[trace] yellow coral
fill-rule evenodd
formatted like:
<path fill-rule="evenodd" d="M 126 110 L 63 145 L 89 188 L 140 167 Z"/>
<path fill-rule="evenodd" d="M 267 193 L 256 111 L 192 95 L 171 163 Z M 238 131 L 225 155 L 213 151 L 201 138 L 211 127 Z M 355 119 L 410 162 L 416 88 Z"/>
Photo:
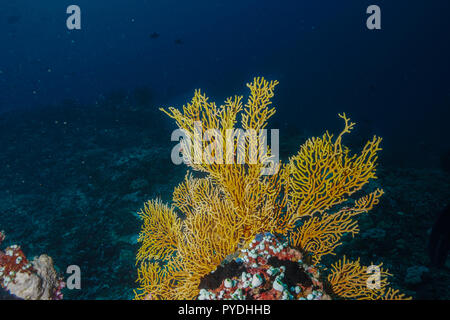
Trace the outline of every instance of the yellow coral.
<path fill-rule="evenodd" d="M 256 78 L 248 86 L 251 92 L 247 102 L 244 106 L 241 97 L 228 98 L 223 105 L 218 107 L 199 90 L 195 91 L 192 101 L 179 110 L 171 107 L 162 111 L 175 120 L 179 128 L 185 131 L 186 139 L 181 142 L 183 157 L 193 170 L 208 173 L 205 178 L 196 178 L 190 173 L 175 190 L 173 196 L 173 208 L 156 201 L 149 201 L 140 213 L 144 221 L 139 241 L 143 244 L 137 255 L 139 289 L 136 293 L 136 298 L 169 299 L 193 299 L 199 294 L 198 286 L 202 278 L 261 232 L 271 232 L 288 238 L 292 244 L 312 253 L 314 262 L 319 262 L 324 255 L 334 254 L 334 250 L 341 242 L 341 237 L 347 233 L 354 235 L 359 231 L 355 215 L 371 210 L 378 203 L 383 191 L 379 189 L 355 201 L 352 206 L 344 206 L 351 195 L 360 190 L 371 179 L 376 178 L 375 169 L 381 138 L 375 137 L 368 142 L 359 154 L 352 155 L 342 143 L 343 136 L 351 131 L 355 124 L 344 114 L 339 115 L 344 121 L 344 129 L 335 139 L 328 132 L 320 138 L 309 139 L 286 165 L 274 164 L 276 169 L 272 176 L 262 176 L 261 172 L 271 160 L 271 150 L 261 153 L 258 145 L 260 136 L 259 130 L 266 128 L 268 120 L 276 113 L 270 102 L 278 81 L 268 81 L 263 78 Z M 386 271 L 382 270 L 381 290 L 369 291 L 364 285 L 369 276 L 359 262 L 350 262 L 345 259 L 335 264 L 329 278 L 335 293 L 344 298 L 361 298 L 404 297 L 396 291 L 387 289 Z M 240 124 L 245 133 L 235 128 L 241 114 Z M 329 212 L 337 205 L 342 205 L 334 212 Z M 183 219 L 179 218 L 176 212 L 182 213 Z"/>
<path fill-rule="evenodd" d="M 377 155 L 381 138 L 375 137 L 366 144 L 360 155 L 349 156 L 349 150 L 342 146 L 342 136 L 352 131 L 354 124 L 343 114 L 339 115 L 345 122 L 345 128 L 334 142 L 331 135 L 327 132 L 322 138 L 311 138 L 301 148 L 298 154 L 290 159 L 287 167 L 288 173 L 285 183 L 291 188 L 288 201 L 291 223 L 294 223 L 302 217 L 324 212 L 334 206 L 346 201 L 348 196 L 359 190 L 372 178 L 376 178 L 375 173 Z"/>
<path fill-rule="evenodd" d="M 340 240 L 343 234 L 349 233 L 353 236 L 359 232 L 357 221 L 351 218 L 360 213 L 370 211 L 379 201 L 379 197 L 384 193 L 381 189 L 377 189 L 376 191 L 357 200 L 352 208 L 347 207 L 340 210 L 336 213 L 330 214 L 325 213 L 321 215 L 317 215 L 306 220 L 300 228 L 296 231 L 291 233 L 289 239 L 291 244 L 296 247 L 299 247 L 309 252 L 314 253 L 313 259 L 315 263 L 319 262 L 322 256 L 329 254 L 333 254 L 334 249 L 341 244 Z"/>
<path fill-rule="evenodd" d="M 379 265 L 378 266 L 380 274 L 379 288 L 370 288 L 368 282 L 371 275 L 366 266 L 360 266 L 359 259 L 356 261 L 348 261 L 344 255 L 343 259 L 332 265 L 332 271 L 328 277 L 328 280 L 332 286 L 334 293 L 343 298 L 351 298 L 365 300 L 369 300 L 378 299 L 382 297 L 387 285 L 388 285 L 387 278 L 390 274 Z"/>
<path fill-rule="evenodd" d="M 386 300 L 412 300 L 412 297 L 409 297 L 404 294 L 401 294 L 399 291 L 392 288 L 388 288 L 386 292 L 384 294 L 381 299 Z"/>
<path fill-rule="evenodd" d="M 154 201 L 150 201 L 145 204 L 144 209 L 139 212 L 139 216 L 143 219 L 143 226 L 138 241 L 142 243 L 137 256 L 137 262 L 154 259 L 166 259 L 174 253 L 178 247 L 178 243 L 181 232 L 181 223 L 173 209 L 162 203 L 158 200 Z"/>
<path fill-rule="evenodd" d="M 399 291 L 388 287 L 389 282 L 386 277 L 391 276 L 388 271 L 382 268 L 382 264 L 377 265 L 373 265 L 370 267 L 360 265 L 359 260 L 355 261 L 348 261 L 344 255 L 343 259 L 332 265 L 332 272 L 328 275 L 328 280 L 332 286 L 334 293 L 343 298 L 347 298 L 365 300 L 375 300 L 379 299 L 388 300 L 409 300 L 411 298 L 399 293 Z"/>

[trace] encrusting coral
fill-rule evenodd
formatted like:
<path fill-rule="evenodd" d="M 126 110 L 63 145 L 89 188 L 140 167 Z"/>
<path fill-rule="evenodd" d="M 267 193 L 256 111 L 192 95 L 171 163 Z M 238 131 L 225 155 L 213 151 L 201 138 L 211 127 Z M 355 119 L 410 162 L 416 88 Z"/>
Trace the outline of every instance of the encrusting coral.
<path fill-rule="evenodd" d="M 0 288 L 4 289 L 12 295 L 19 299 L 32 300 L 60 300 L 64 298 L 61 290 L 65 287 L 65 283 L 60 275 L 56 271 L 54 267 L 52 258 L 45 254 L 36 257 L 30 262 L 18 245 L 13 245 L 6 248 L 4 251 L 0 250 Z M 3 231 L 0 231 L 0 245 L 6 236 Z"/>
<path fill-rule="evenodd" d="M 282 243 L 271 233 L 257 235 L 248 246 L 240 250 L 239 256 L 232 261 L 218 268 L 203 278 L 200 284 L 200 293 L 198 299 L 203 300 L 229 299 L 242 300 L 329 300 L 332 298 L 327 294 L 327 289 L 320 280 L 321 270 L 303 261 L 304 256 L 299 250 L 289 247 L 287 242 Z"/>
<path fill-rule="evenodd" d="M 182 140 L 180 150 L 186 162 L 193 170 L 203 172 L 203 177 L 196 177 L 191 173 L 187 173 L 185 180 L 174 190 L 172 207 L 157 200 L 149 201 L 139 213 L 143 221 L 142 231 L 138 240 L 142 245 L 137 255 L 138 279 L 140 286 L 136 292 L 136 299 L 196 299 L 199 295 L 199 286 L 203 278 L 215 270 L 218 266 L 234 259 L 239 250 L 249 245 L 256 235 L 268 232 L 288 241 L 290 245 L 312 255 L 312 263 L 318 265 L 323 255 L 334 254 L 334 249 L 340 245 L 342 236 L 347 233 L 354 235 L 359 232 L 356 215 L 371 210 L 378 202 L 384 191 L 379 189 L 356 200 L 351 200 L 350 196 L 364 187 L 369 180 L 376 178 L 375 172 L 381 138 L 375 137 L 367 143 L 359 154 L 352 154 L 342 143 L 343 136 L 351 131 L 355 124 L 344 114 L 339 115 L 344 121 L 344 129 L 336 138 L 328 132 L 321 137 L 308 139 L 298 153 L 285 164 L 275 163 L 270 149 L 259 153 L 260 134 L 276 111 L 271 102 L 277 81 L 268 81 L 263 78 L 256 78 L 248 86 L 251 93 L 245 106 L 240 96 L 229 98 L 219 108 L 197 89 L 191 102 L 179 110 L 174 108 L 160 109 L 174 119 L 187 138 Z M 380 268 L 380 286 L 369 290 L 367 282 L 371 274 L 366 272 L 368 267 L 360 266 L 359 261 L 350 262 L 345 257 L 330 268 L 328 280 L 336 297 L 360 299 L 405 299 L 398 291 L 388 288 L 387 271 Z M 225 140 L 231 130 L 233 135 L 231 151 Z M 270 176 L 260 174 L 267 166 L 275 168 Z M 240 127 L 247 131 L 258 134 L 245 134 L 236 129 L 240 114 Z M 200 138 L 199 144 L 188 142 Z M 232 161 L 237 154 L 237 163 Z M 236 141 L 246 141 L 242 145 Z"/>

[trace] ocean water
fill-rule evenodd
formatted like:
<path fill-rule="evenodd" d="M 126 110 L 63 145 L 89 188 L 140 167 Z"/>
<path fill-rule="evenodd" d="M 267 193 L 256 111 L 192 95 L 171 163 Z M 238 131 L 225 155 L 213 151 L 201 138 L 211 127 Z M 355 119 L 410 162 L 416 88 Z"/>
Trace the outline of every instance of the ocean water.
<path fill-rule="evenodd" d="M 79 265 L 82 272 L 82 289 L 63 291 L 66 299 L 131 299 L 136 285 L 135 258 L 140 222 L 136 214 L 145 201 L 158 197 L 170 202 L 173 189 L 184 177 L 187 167 L 174 165 L 169 157 L 173 144 L 169 137 L 176 125 L 157 109 L 162 106 L 180 106 L 191 98 L 197 87 L 218 103 L 235 94 L 247 95 L 246 84 L 257 76 L 279 81 L 273 102 L 278 109 L 269 126 L 280 129 L 280 150 L 282 160 L 293 154 L 308 137 L 320 135 L 326 130 L 337 133 L 343 127 L 337 113 L 346 112 L 358 126 L 344 142 L 355 151 L 375 133 L 383 138 L 378 177 L 369 187 L 381 187 L 386 191 L 379 206 L 359 220 L 361 232 L 356 238 L 347 237 L 337 252 L 367 262 L 383 262 L 395 276 L 391 280 L 394 286 L 418 299 L 450 299 L 449 261 L 438 266 L 431 263 L 428 250 L 433 225 L 450 201 L 450 56 L 448 0 L 346 1 L 319 0 L 244 1 L 200 0 L 185 2 L 172 0 L 46 1 L 17 0 L 0 2 L 0 227 L 7 235 L 6 244 L 19 243 L 28 256 L 49 253 L 62 275 L 69 265 Z M 366 9 L 375 3 L 381 10 L 381 30 L 368 30 Z M 68 30 L 66 9 L 77 4 L 81 13 L 81 29 Z M 440 233 L 448 241 L 449 218 Z"/>

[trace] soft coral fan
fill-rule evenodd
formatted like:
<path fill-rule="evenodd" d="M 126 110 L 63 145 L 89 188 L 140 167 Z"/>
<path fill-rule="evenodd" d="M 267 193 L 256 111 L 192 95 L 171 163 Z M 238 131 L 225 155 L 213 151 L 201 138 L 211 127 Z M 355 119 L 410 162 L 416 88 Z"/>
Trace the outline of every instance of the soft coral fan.
<path fill-rule="evenodd" d="M 142 244 L 137 256 L 139 288 L 136 293 L 137 299 L 192 299 L 198 296 L 200 280 L 222 263 L 233 258 L 239 248 L 246 246 L 257 234 L 269 232 L 288 239 L 291 245 L 313 254 L 313 262 L 317 264 L 323 255 L 332 254 L 344 233 L 358 234 L 359 230 L 355 215 L 371 210 L 384 192 L 379 189 L 359 199 L 353 201 L 348 198 L 375 177 L 375 169 L 381 138 L 375 137 L 366 143 L 360 154 L 351 155 L 349 149 L 342 145 L 342 137 L 353 129 L 354 125 L 345 114 L 341 114 L 345 129 L 335 138 L 327 132 L 321 137 L 308 139 L 298 153 L 284 165 L 275 163 L 276 173 L 270 176 L 262 176 L 261 172 L 270 160 L 270 151 L 258 155 L 258 161 L 251 161 L 251 146 L 255 146 L 258 137 L 246 136 L 245 164 L 229 164 L 204 158 L 201 150 L 207 150 L 212 157 L 221 153 L 211 147 L 211 141 L 201 141 L 200 145 L 193 146 L 182 141 L 182 151 L 189 167 L 208 174 L 203 178 L 196 178 L 189 174 L 175 190 L 173 196 L 173 206 L 166 205 L 157 200 L 149 201 L 140 212 L 144 224 L 138 241 Z M 269 118 L 276 112 L 271 103 L 277 81 L 267 81 L 262 78 L 256 78 L 248 86 L 251 92 L 247 103 L 243 105 L 241 97 L 228 98 L 222 106 L 218 107 L 199 91 L 195 92 L 194 99 L 180 110 L 174 108 L 160 109 L 175 120 L 179 128 L 183 129 L 188 138 L 203 137 L 207 130 L 214 129 L 223 137 L 227 137 L 227 130 L 234 129 L 240 115 L 242 129 L 258 131 L 266 128 Z M 376 299 L 381 298 L 403 298 L 398 292 L 387 288 L 387 271 L 382 270 L 381 287 L 374 292 L 361 288 L 369 276 L 358 262 L 350 262 L 344 259 L 331 269 L 329 281 L 338 295 L 344 298 Z M 234 143 L 232 151 L 226 150 L 224 141 L 215 139 L 216 144 L 227 157 L 236 155 L 241 147 Z M 201 133 L 194 125 L 201 122 Z M 339 205 L 339 209 L 330 212 Z"/>

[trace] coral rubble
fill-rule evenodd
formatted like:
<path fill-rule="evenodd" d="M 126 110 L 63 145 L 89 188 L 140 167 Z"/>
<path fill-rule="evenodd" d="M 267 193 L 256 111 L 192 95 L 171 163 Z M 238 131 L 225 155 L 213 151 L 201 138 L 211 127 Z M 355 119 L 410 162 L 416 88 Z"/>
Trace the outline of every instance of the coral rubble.
<path fill-rule="evenodd" d="M 8 246 L 4 251 L 0 251 L 0 284 L 2 288 L 6 290 L 11 294 L 19 298 L 27 300 L 59 300 L 63 298 L 61 290 L 65 287 L 65 283 L 54 269 L 52 258 L 45 254 L 34 258 L 30 263 L 20 247 L 16 245 Z M 4 232 L 0 232 L 0 244 L 5 238 Z"/>

